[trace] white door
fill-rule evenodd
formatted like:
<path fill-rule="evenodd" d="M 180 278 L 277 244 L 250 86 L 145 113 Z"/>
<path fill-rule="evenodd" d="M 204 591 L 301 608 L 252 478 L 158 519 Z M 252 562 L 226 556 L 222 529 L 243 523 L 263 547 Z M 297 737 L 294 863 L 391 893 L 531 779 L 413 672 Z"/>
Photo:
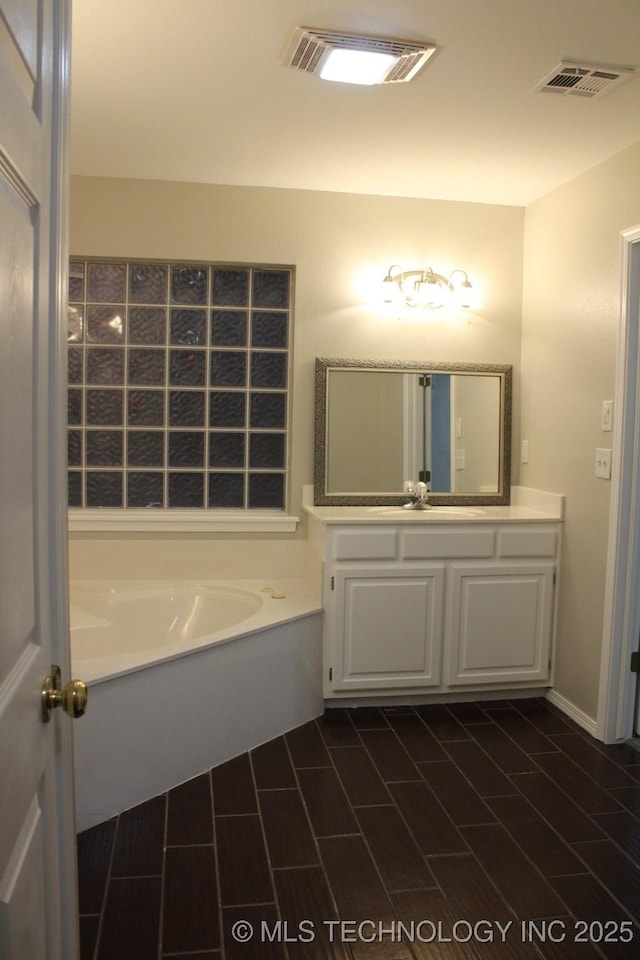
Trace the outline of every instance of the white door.
<path fill-rule="evenodd" d="M 74 960 L 78 955 L 71 756 L 71 720 L 58 710 L 46 725 L 41 718 L 41 683 L 56 661 L 68 681 L 66 522 L 64 487 L 64 332 L 61 323 L 66 220 L 65 159 L 69 15 L 68 0 L 0 0 L 0 957 L 5 960 Z"/>

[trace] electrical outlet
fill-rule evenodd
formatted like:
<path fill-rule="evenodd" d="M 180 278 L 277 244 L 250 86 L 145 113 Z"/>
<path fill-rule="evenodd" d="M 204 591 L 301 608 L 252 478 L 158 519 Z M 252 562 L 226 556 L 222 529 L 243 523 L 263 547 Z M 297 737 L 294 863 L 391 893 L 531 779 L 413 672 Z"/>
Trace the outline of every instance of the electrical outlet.
<path fill-rule="evenodd" d="M 465 448 L 458 448 L 456 452 L 455 458 L 456 470 L 465 470 Z"/>
<path fill-rule="evenodd" d="M 529 457 L 529 453 L 528 440 L 522 440 L 521 447 L 521 462 L 524 464 L 528 463 Z"/>
<path fill-rule="evenodd" d="M 599 478 L 610 480 L 611 478 L 611 462 L 612 450 L 604 448 L 596 448 L 595 469 L 595 476 Z"/>

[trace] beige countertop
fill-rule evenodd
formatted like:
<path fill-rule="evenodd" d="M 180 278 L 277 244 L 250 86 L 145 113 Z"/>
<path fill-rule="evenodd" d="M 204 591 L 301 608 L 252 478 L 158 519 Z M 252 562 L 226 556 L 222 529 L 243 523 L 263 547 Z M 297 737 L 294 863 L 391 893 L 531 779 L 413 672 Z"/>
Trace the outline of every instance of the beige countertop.
<path fill-rule="evenodd" d="M 317 506 L 313 504 L 312 487 L 304 487 L 303 508 L 308 515 L 321 523 L 330 524 L 361 524 L 365 523 L 384 524 L 490 523 L 503 522 L 557 522 L 564 518 L 564 499 L 562 495 L 520 487 L 512 488 L 512 504 L 504 506 L 435 506 L 425 510 L 405 509 L 401 506 Z"/>

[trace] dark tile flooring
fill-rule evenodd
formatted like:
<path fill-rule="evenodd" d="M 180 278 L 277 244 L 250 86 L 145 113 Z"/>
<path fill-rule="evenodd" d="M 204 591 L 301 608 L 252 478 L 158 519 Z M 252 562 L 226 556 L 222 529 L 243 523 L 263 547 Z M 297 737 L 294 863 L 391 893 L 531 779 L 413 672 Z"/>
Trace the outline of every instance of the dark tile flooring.
<path fill-rule="evenodd" d="M 82 960 L 272 960 L 410 960 L 510 960 L 596 960 L 640 957 L 640 754 L 630 745 L 603 746 L 542 699 L 414 707 L 337 709 L 78 836 Z"/>

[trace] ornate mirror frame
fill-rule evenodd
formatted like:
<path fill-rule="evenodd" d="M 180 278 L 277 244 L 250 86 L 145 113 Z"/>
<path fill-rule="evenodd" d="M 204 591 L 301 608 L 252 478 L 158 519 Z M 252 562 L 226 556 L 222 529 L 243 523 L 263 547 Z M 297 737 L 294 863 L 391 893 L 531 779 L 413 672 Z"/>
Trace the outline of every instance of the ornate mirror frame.
<path fill-rule="evenodd" d="M 331 371 L 343 370 L 405 372 L 421 374 L 468 374 L 496 376 L 499 383 L 499 443 L 498 492 L 458 493 L 429 493 L 429 502 L 434 505 L 506 505 L 510 504 L 511 458 L 512 373 L 512 365 L 459 362 L 396 361 L 355 359 L 316 358 L 315 397 L 315 433 L 314 500 L 315 505 L 334 506 L 398 505 L 407 501 L 400 488 L 397 496 L 386 493 L 379 495 L 371 492 L 333 494 L 327 491 L 328 445 L 327 428 L 328 424 L 329 378 Z"/>

